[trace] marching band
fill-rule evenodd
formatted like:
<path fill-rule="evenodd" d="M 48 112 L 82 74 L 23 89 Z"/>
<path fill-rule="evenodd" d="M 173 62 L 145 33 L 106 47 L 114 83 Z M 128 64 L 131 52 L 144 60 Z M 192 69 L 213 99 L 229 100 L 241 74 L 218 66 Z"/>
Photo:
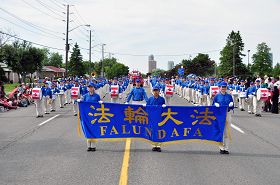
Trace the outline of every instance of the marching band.
<path fill-rule="evenodd" d="M 158 105 L 164 107 L 167 105 L 172 105 L 172 99 L 176 93 L 181 98 L 186 100 L 188 104 L 192 104 L 195 106 L 227 106 L 229 111 L 227 118 L 229 123 L 231 123 L 231 116 L 233 108 L 238 108 L 244 112 L 247 104 L 247 110 L 249 114 L 253 114 L 257 117 L 261 117 L 261 111 L 267 101 L 271 99 L 273 91 L 279 94 L 279 90 L 280 84 L 273 84 L 270 79 L 267 84 L 262 80 L 258 79 L 253 82 L 247 87 L 245 81 L 235 78 L 230 80 L 221 78 L 202 78 L 192 74 L 184 78 L 179 78 L 163 79 L 154 77 L 146 79 L 144 85 L 145 87 L 150 85 L 152 96 L 148 99 L 145 88 L 141 87 L 141 80 L 136 78 L 134 87 L 132 87 L 132 81 L 127 78 L 119 79 L 115 77 L 113 80 L 99 79 L 100 80 L 79 78 L 73 79 L 62 79 L 52 82 L 47 80 L 43 83 L 37 82 L 31 92 L 32 99 L 34 100 L 36 111 L 36 118 L 43 117 L 43 109 L 45 114 L 56 111 L 56 100 L 57 98 L 61 109 L 72 101 L 74 116 L 77 116 L 78 110 L 78 103 L 82 101 L 97 102 L 101 104 L 108 93 L 112 103 L 123 103 L 128 104 L 132 99 L 132 104 L 140 105 L 144 106 L 149 105 Z M 229 154 L 229 143 L 226 129 L 224 133 L 223 145 L 220 146 L 220 154 Z M 96 151 L 95 141 L 87 140 L 88 151 Z M 160 143 L 156 143 L 153 147 L 153 151 L 161 152 Z M 105 93 L 104 97 L 99 96 Z"/>

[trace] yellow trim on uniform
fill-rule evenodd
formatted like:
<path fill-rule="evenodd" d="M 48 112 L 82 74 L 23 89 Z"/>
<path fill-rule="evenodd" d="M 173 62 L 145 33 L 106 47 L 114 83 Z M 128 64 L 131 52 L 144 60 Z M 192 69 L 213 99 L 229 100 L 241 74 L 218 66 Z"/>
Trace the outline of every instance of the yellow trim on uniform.
<path fill-rule="evenodd" d="M 230 124 L 232 124 L 228 122 L 228 115 L 226 118 L 226 130 L 228 134 L 228 136 L 231 142 L 232 142 L 232 139 L 230 131 Z M 224 132 L 224 134 L 225 134 L 225 133 Z"/>

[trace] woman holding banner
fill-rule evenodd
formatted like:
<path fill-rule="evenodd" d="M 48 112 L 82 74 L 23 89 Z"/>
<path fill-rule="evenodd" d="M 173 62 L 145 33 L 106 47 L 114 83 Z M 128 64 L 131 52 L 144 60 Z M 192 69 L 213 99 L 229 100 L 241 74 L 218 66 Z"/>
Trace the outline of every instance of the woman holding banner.
<path fill-rule="evenodd" d="M 234 109 L 234 105 L 232 96 L 226 92 L 227 90 L 227 83 L 225 82 L 221 82 L 220 85 L 220 93 L 219 93 L 214 97 L 213 104 L 214 105 L 217 107 L 223 106 L 227 106 L 228 108 L 228 113 L 232 108 L 232 110 Z M 223 144 L 219 146 L 220 150 L 220 154 L 229 154 L 229 150 L 228 152 L 229 146 L 229 134 L 227 131 L 226 126 L 225 126 L 223 138 Z M 227 115 L 227 123 L 225 124 L 231 124 L 231 115 L 229 112 Z"/>
<path fill-rule="evenodd" d="M 93 83 L 89 83 L 88 88 L 88 93 L 83 96 L 82 99 L 83 100 L 79 99 L 76 101 L 79 102 L 83 101 L 87 102 L 100 103 L 100 104 L 104 103 L 100 100 L 100 96 L 96 93 L 95 92 L 94 84 Z M 87 139 L 87 144 L 88 148 L 87 151 L 96 151 L 95 142 L 91 141 L 93 140 Z"/>

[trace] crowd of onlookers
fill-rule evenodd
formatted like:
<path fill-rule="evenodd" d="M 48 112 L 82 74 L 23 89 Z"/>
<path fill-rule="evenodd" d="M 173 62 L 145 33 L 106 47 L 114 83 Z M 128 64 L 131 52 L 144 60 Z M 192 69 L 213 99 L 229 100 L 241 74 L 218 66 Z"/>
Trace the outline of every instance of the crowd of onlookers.
<path fill-rule="evenodd" d="M 26 107 L 32 103 L 31 94 L 31 89 L 29 85 L 27 83 L 26 85 L 23 83 L 15 87 L 9 94 L 9 95 L 5 93 L 4 83 L 0 81 L 0 112 L 8 111 L 8 110 L 12 109 L 16 109 L 19 107 Z"/>

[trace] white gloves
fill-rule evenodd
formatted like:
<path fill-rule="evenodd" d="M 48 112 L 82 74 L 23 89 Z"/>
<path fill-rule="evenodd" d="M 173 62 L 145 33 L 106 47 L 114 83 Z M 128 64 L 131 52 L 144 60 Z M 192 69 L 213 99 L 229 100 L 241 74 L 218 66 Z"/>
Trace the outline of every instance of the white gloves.
<path fill-rule="evenodd" d="M 229 107 L 233 107 L 234 106 L 233 102 L 230 102 L 229 105 Z"/>
<path fill-rule="evenodd" d="M 163 103 L 162 108 L 165 108 L 166 106 L 166 104 L 164 104 Z"/>
<path fill-rule="evenodd" d="M 77 99 L 78 104 L 80 101 L 81 103 L 81 99 Z"/>
<path fill-rule="evenodd" d="M 99 104 L 103 104 L 103 101 L 98 101 Z"/>
<path fill-rule="evenodd" d="M 142 104 L 143 107 L 146 107 L 146 104 Z"/>
<path fill-rule="evenodd" d="M 219 103 L 215 103 L 213 104 L 217 107 L 220 107 Z"/>
<path fill-rule="evenodd" d="M 125 104 L 128 104 L 128 102 L 125 102 Z"/>

